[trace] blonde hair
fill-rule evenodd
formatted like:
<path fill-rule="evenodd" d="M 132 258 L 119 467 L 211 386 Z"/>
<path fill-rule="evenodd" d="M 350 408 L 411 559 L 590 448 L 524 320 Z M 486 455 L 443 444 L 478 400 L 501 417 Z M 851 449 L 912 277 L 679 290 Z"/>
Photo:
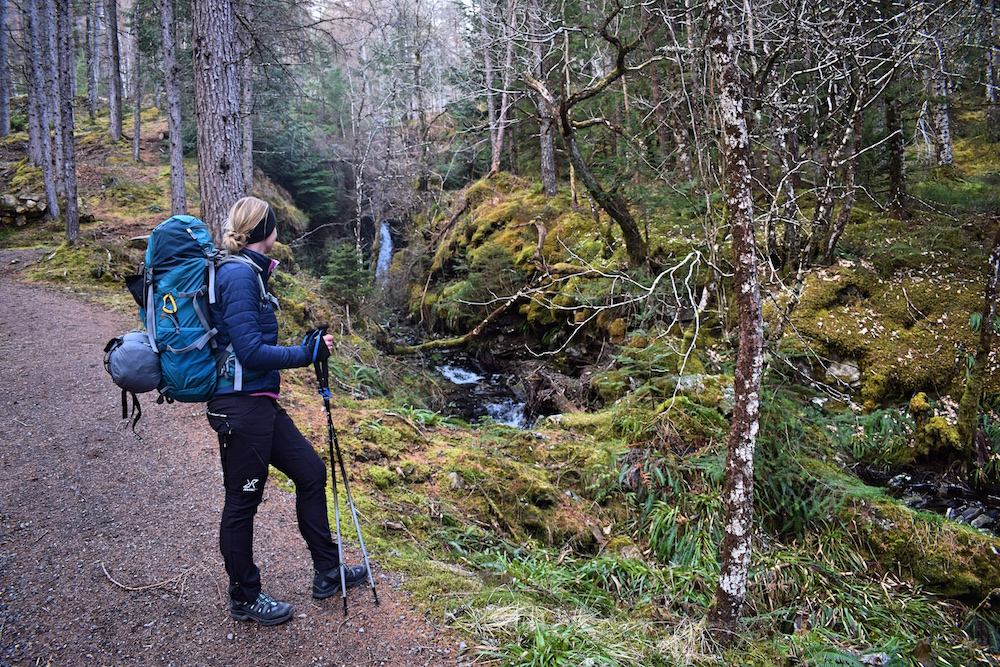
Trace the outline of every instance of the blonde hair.
<path fill-rule="evenodd" d="M 248 237 L 257 225 L 267 215 L 268 205 L 265 201 L 255 197 L 244 197 L 233 204 L 223 228 L 222 245 L 228 252 L 235 254 L 244 248 Z"/>

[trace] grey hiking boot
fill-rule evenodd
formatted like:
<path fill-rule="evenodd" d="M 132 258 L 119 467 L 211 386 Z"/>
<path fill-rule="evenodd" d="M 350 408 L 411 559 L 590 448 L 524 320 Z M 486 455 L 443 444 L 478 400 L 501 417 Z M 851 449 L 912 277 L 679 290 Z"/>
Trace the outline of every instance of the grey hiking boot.
<path fill-rule="evenodd" d="M 265 626 L 276 625 L 287 621 L 292 617 L 293 611 L 291 604 L 277 601 L 261 592 L 254 602 L 242 602 L 231 600 L 230 607 L 230 617 L 239 620 L 253 620 Z"/>
<path fill-rule="evenodd" d="M 340 566 L 323 572 L 315 571 L 312 594 L 315 599 L 325 599 L 341 592 L 341 583 Z M 345 581 L 348 588 L 355 586 L 363 582 L 368 575 L 368 571 L 365 565 L 357 565 L 355 566 L 345 567 Z"/>

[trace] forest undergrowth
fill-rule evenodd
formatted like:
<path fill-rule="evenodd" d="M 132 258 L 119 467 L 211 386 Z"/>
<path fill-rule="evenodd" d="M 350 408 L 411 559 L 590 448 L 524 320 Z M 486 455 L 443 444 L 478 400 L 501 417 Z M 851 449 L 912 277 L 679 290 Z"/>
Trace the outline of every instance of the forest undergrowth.
<path fill-rule="evenodd" d="M 531 429 L 460 421 L 442 411 L 439 386 L 421 358 L 386 355 L 372 328 L 332 303 L 319 278 L 296 269 L 291 249 L 275 283 L 282 302 L 281 335 L 289 345 L 317 324 L 330 324 L 339 341 L 331 365 L 335 425 L 347 454 L 366 543 L 384 568 L 404 573 L 407 585 L 434 617 L 472 638 L 468 649 L 484 664 L 543 667 L 562 665 L 987 665 L 1000 660 L 1000 617 L 994 603 L 1000 584 L 1000 553 L 995 535 L 905 505 L 890 489 L 867 486 L 853 471 L 859 461 L 884 469 L 912 463 L 919 429 L 908 408 L 915 393 L 931 391 L 930 410 L 947 424 L 967 352 L 975 343 L 968 316 L 982 303 L 982 271 L 995 203 L 996 165 L 974 152 L 971 140 L 955 149 L 964 173 L 943 183 L 927 172 L 911 188 L 923 204 L 917 220 L 891 221 L 873 206 L 859 204 L 838 264 L 814 272 L 782 340 L 771 342 L 756 463 L 754 551 L 743 631 L 727 645 L 714 644 L 703 625 L 719 575 L 723 481 L 733 358 L 732 315 L 724 306 L 692 316 L 696 288 L 727 249 L 703 243 L 714 200 L 653 193 L 644 199 L 657 270 L 616 271 L 624 251 L 588 213 L 574 212 L 567 195 L 546 202 L 532 183 L 502 175 L 461 192 L 470 209 L 421 261 L 433 280 L 413 281 L 404 308 L 445 337 L 470 330 L 507 296 L 530 283 L 532 292 L 503 313 L 504 320 L 551 368 L 584 388 L 566 399 L 581 409 L 540 416 Z M 159 154 L 133 166 L 126 146 L 96 139 L 102 126 L 81 120 L 81 201 L 95 219 L 82 225 L 79 244 L 66 246 L 57 222 L 0 230 L 3 247 L 46 247 L 42 260 L 25 271 L 30 280 L 70 287 L 85 297 L 129 313 L 133 306 L 121 283 L 143 256 L 140 237 L 166 216 L 168 179 Z M 309 368 L 288 373 L 284 399 L 307 435 L 322 449 L 327 428 Z M 986 411 L 983 424 L 993 448 L 978 473 L 983 484 L 1000 486 L 997 413 Z M 9 159 L 3 164 L 3 187 L 30 190 L 35 176 L 25 163 Z M 596 344 L 606 351 L 581 370 L 573 354 Z M 765 314 L 773 328 L 784 302 L 776 289 Z M 850 379 L 831 367 L 856 360 L 864 372 Z M 406 269 L 413 255 L 399 254 L 393 270 Z M 8 158 L 21 138 L 4 140 Z"/>

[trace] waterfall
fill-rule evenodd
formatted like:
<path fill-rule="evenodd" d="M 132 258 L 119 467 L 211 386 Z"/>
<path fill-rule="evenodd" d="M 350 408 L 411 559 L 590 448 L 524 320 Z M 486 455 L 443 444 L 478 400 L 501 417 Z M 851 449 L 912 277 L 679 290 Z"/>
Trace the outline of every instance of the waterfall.
<path fill-rule="evenodd" d="M 380 225 L 379 234 L 379 250 L 376 268 L 376 279 L 382 279 L 386 278 L 390 267 L 393 253 L 393 246 L 389 224 L 383 221 Z"/>

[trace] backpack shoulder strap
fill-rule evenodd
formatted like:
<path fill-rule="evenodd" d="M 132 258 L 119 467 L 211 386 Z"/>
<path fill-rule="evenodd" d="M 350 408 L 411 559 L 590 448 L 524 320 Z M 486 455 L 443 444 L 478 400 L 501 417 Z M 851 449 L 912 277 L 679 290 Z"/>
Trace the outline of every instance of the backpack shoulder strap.
<path fill-rule="evenodd" d="M 276 309 L 280 310 L 277 298 L 270 294 L 265 287 L 262 276 L 263 270 L 256 262 L 242 255 L 222 252 L 216 256 L 209 259 L 209 295 L 210 303 L 214 304 L 217 300 L 215 285 L 215 273 L 218 267 L 228 263 L 239 263 L 251 268 L 258 280 L 262 304 L 271 303 Z"/>

